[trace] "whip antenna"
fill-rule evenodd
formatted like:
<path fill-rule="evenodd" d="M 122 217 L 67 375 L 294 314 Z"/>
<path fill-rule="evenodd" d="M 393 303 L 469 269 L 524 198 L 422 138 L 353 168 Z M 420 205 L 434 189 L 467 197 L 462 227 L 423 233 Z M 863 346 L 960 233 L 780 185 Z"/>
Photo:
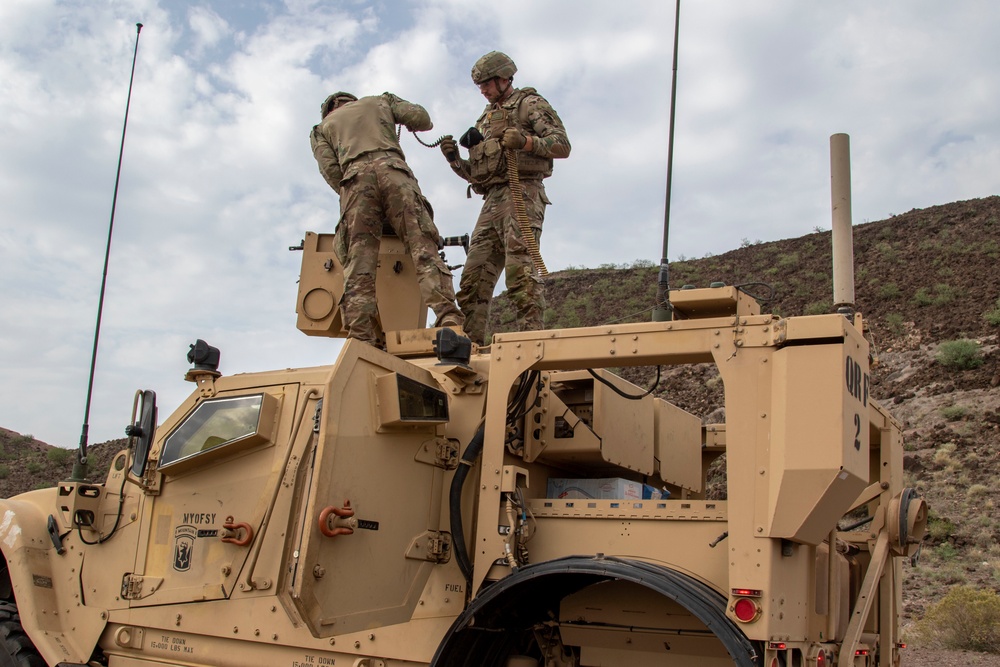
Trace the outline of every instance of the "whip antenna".
<path fill-rule="evenodd" d="M 77 461 L 74 465 L 72 475 L 72 481 L 84 481 L 86 477 L 87 465 L 87 450 L 89 430 L 89 416 L 92 398 L 96 363 L 108 269 L 115 214 L 120 178 L 128 116 L 140 34 L 143 24 L 136 23 L 136 39 L 131 70 L 117 169 L 111 211 L 102 278 L 92 354 L 84 419 L 81 432 Z"/>
<path fill-rule="evenodd" d="M 676 98 L 676 90 L 678 54 L 679 28 L 680 0 L 676 0 L 675 21 L 670 109 L 665 204 L 663 239 L 656 300 L 652 315 L 652 321 L 668 321 L 672 319 L 672 307 L 669 302 L 669 273 L 668 246 L 672 175 L 672 168 Z"/>

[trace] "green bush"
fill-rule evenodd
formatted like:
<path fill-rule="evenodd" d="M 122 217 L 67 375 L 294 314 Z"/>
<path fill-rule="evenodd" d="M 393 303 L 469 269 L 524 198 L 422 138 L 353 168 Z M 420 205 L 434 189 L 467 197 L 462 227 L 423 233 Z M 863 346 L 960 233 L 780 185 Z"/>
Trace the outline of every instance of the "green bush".
<path fill-rule="evenodd" d="M 62 465 L 66 463 L 69 458 L 70 450 L 57 447 L 53 447 L 47 451 L 46 456 L 50 462 L 56 465 Z"/>
<path fill-rule="evenodd" d="M 40 472 L 43 468 L 42 464 L 37 461 L 29 461 L 26 465 L 26 470 L 31 474 L 36 474 Z"/>
<path fill-rule="evenodd" d="M 983 316 L 987 323 L 993 326 L 1000 326 L 1000 299 L 998 299 L 996 303 L 996 307 L 984 313 Z"/>
<path fill-rule="evenodd" d="M 900 288 L 894 283 L 885 283 L 879 290 L 879 294 L 880 298 L 888 300 L 891 299 L 896 299 L 900 296 L 901 292 Z"/>
<path fill-rule="evenodd" d="M 0 464 L 0 479 L 4 479 L 9 476 L 10 472 L 10 467 L 5 464 Z"/>
<path fill-rule="evenodd" d="M 777 263 L 778 266 L 784 268 L 788 268 L 796 266 L 799 262 L 799 258 L 798 254 L 794 252 L 792 252 L 779 256 Z"/>
<path fill-rule="evenodd" d="M 928 533 L 931 538 L 936 541 L 941 541 L 946 539 L 954 533 L 956 527 L 951 521 L 937 516 L 931 513 L 928 518 Z"/>
<path fill-rule="evenodd" d="M 925 287 L 920 287 L 915 293 L 913 299 L 916 305 L 920 307 L 930 306 L 934 301 L 934 300 L 928 289 Z"/>
<path fill-rule="evenodd" d="M 899 336 L 905 333 L 905 321 L 902 315 L 898 313 L 889 313 L 885 319 L 885 325 L 889 332 L 893 335 Z"/>
<path fill-rule="evenodd" d="M 973 340 L 965 339 L 942 342 L 935 357 L 939 363 L 947 367 L 962 370 L 977 368 L 983 364 L 983 359 L 979 343 Z"/>
<path fill-rule="evenodd" d="M 929 607 L 924 617 L 915 628 L 917 642 L 931 647 L 955 650 L 967 650 L 1000 654 L 1000 597 L 993 591 L 964 585 L 952 588 L 943 599 Z"/>
<path fill-rule="evenodd" d="M 826 314 L 831 311 L 831 306 L 826 302 L 821 301 L 819 302 L 814 302 L 807 305 L 805 309 L 805 315 L 815 315 Z"/>
<path fill-rule="evenodd" d="M 948 421 L 958 421 L 965 417 L 968 412 L 967 407 L 960 405 L 950 405 L 952 406 L 947 406 L 941 409 L 942 416 Z"/>
<path fill-rule="evenodd" d="M 942 561 L 950 561 L 954 559 L 958 556 L 958 552 L 955 546 L 949 542 L 944 542 L 935 548 L 934 552 Z"/>

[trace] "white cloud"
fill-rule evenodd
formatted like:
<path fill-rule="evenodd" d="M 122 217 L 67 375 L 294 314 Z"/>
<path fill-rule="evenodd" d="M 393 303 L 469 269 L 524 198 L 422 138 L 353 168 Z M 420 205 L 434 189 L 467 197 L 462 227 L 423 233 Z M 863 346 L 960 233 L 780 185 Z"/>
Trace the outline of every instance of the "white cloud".
<path fill-rule="evenodd" d="M 204 7 L 192 7 L 189 13 L 188 21 L 190 29 L 196 34 L 195 51 L 200 54 L 207 48 L 215 46 L 225 37 L 231 33 L 231 29 L 226 21 L 212 10 Z"/>

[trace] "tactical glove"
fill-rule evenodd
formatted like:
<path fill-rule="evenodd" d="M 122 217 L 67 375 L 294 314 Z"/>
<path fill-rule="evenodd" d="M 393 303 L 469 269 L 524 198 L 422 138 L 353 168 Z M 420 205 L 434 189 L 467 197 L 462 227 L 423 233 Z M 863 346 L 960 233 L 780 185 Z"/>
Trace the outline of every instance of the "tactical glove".
<path fill-rule="evenodd" d="M 526 144 L 527 140 L 526 136 L 519 130 L 515 128 L 509 128 L 504 131 L 502 138 L 502 143 L 505 148 L 519 150 L 523 148 Z"/>
<path fill-rule="evenodd" d="M 460 157 L 459 154 L 457 144 L 452 136 L 448 135 L 440 144 L 440 148 L 443 154 L 449 163 L 457 161 Z"/>

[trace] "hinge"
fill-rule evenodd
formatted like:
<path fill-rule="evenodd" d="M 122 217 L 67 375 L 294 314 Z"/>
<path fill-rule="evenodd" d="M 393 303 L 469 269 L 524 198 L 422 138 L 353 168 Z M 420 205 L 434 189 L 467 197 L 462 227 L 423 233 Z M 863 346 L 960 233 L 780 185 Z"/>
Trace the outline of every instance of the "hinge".
<path fill-rule="evenodd" d="M 162 583 L 164 579 L 127 573 L 123 576 L 121 590 L 121 595 L 122 599 L 131 600 L 141 599 L 149 596 L 156 592 Z"/>
<path fill-rule="evenodd" d="M 417 560 L 422 560 L 440 564 L 446 563 L 450 560 L 452 550 L 451 546 L 452 538 L 450 533 L 439 531 L 428 531 L 413 539 L 406 551 L 406 557 Z"/>
<path fill-rule="evenodd" d="M 140 599 L 142 590 L 143 580 L 142 576 L 131 574 L 125 574 L 122 581 L 121 594 L 122 599 L 131 600 Z"/>
<path fill-rule="evenodd" d="M 453 470 L 458 467 L 459 449 L 458 441 L 438 437 L 424 442 L 414 458 L 418 462 L 428 464 L 446 470 Z"/>
<path fill-rule="evenodd" d="M 322 416 L 323 400 L 321 397 L 317 402 L 312 419 L 313 423 L 313 433 L 317 434 L 320 432 L 320 428 L 322 421 Z"/>

